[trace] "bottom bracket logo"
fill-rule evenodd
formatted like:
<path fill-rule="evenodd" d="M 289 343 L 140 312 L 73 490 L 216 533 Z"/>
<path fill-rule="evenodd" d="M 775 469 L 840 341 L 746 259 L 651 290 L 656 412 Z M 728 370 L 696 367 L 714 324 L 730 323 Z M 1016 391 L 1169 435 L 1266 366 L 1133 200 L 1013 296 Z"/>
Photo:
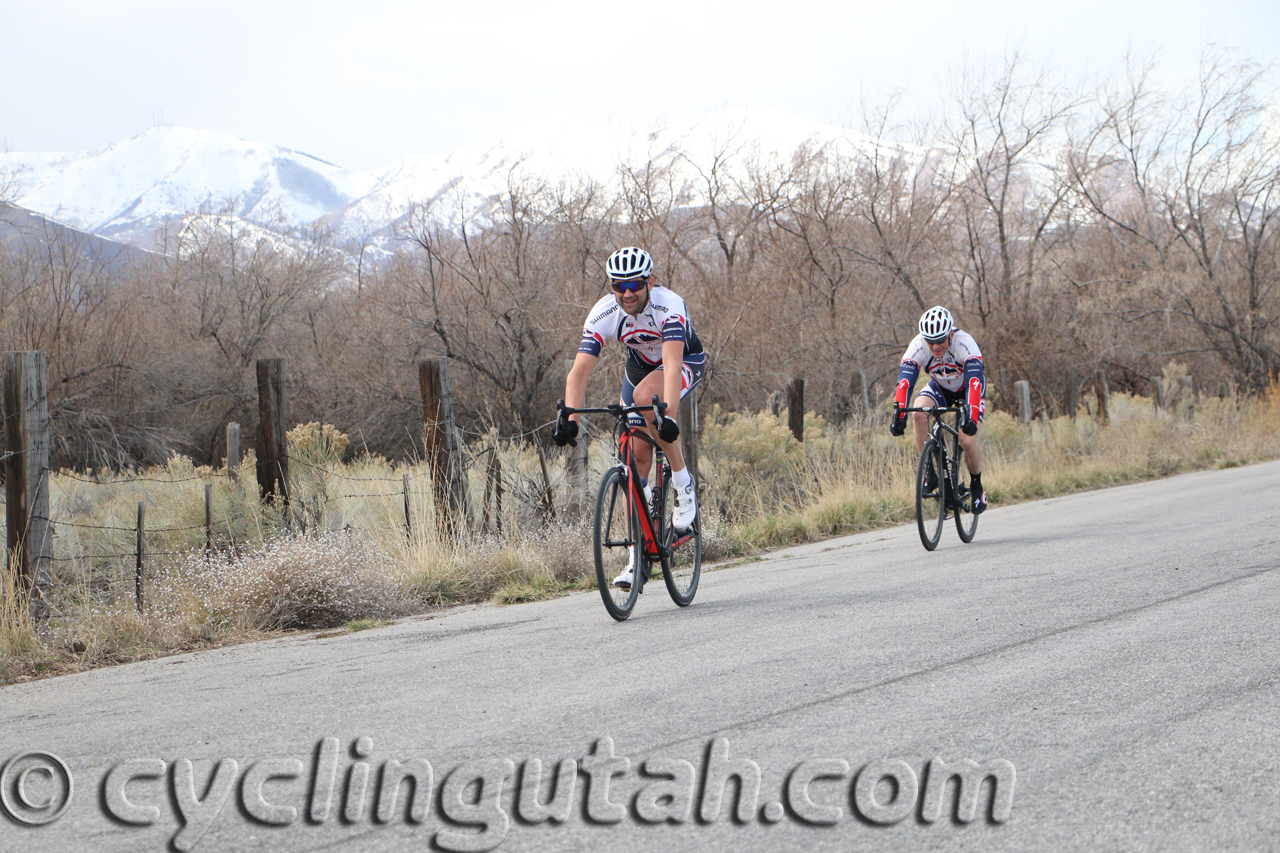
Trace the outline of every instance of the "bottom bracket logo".
<path fill-rule="evenodd" d="M 37 826 L 51 823 L 59 819 L 69 808 L 73 792 L 73 781 L 68 766 L 57 756 L 45 751 L 33 750 L 16 755 L 8 761 L 0 772 L 0 805 L 13 820 L 26 825 Z"/>

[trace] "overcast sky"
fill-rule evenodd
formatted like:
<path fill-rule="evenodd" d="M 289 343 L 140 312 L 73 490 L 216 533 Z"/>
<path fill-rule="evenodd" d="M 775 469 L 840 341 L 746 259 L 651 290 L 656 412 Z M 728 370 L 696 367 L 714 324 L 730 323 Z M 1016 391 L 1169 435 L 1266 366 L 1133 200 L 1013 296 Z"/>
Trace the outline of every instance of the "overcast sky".
<path fill-rule="evenodd" d="M 94 149 L 161 124 L 195 127 L 294 148 L 348 168 L 368 171 L 408 157 L 491 143 L 524 120 L 555 110 L 632 131 L 665 121 L 693 118 L 720 107 L 769 107 L 834 124 L 857 124 L 860 102 L 883 103 L 890 91 L 905 90 L 915 111 L 937 102 L 962 62 L 998 59 L 1019 48 L 1024 56 L 1072 75 L 1114 73 L 1126 52 L 1156 57 L 1163 80 L 1181 86 L 1193 78 L 1202 47 L 1225 44 L 1260 62 L 1280 61 L 1280 0 L 1068 0 L 1059 4 L 1016 0 L 793 0 L 718 2 L 695 0 L 506 2 L 359 0 L 91 0 L 0 0 L 0 148 L 24 151 Z"/>

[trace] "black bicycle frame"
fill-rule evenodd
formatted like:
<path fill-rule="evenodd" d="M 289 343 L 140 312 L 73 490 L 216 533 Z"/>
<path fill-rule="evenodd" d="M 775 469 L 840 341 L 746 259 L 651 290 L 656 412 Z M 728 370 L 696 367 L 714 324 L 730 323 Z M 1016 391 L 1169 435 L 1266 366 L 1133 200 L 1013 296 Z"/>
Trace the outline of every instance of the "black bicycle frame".
<path fill-rule="evenodd" d="M 942 474 L 946 484 L 945 498 L 948 505 L 953 506 L 959 502 L 959 496 L 956 492 L 956 484 L 952 482 L 952 460 L 948 448 L 948 444 L 943 435 L 944 431 L 953 435 L 958 439 L 960 435 L 959 423 L 962 410 L 958 407 L 938 407 L 909 407 L 897 409 L 901 413 L 922 412 L 931 416 L 933 422 L 928 435 L 940 448 L 944 462 Z M 944 422 L 943 416 L 952 413 L 956 415 L 956 426 L 952 426 Z"/>

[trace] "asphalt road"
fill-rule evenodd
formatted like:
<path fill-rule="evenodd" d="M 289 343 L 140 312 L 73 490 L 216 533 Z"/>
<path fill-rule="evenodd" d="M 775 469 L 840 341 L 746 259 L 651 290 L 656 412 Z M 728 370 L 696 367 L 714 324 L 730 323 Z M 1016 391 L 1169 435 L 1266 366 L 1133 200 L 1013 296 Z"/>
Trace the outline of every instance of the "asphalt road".
<path fill-rule="evenodd" d="M 628 623 L 614 623 L 593 593 L 519 606 L 466 608 L 330 639 L 292 638 L 147 662 L 0 689 L 0 761 L 40 749 L 62 758 L 75 782 L 69 806 L 56 822 L 32 828 L 0 817 L 0 850 L 592 850 L 1280 850 L 1280 463 L 1269 463 L 994 509 L 982 518 L 974 544 L 964 546 L 949 526 L 937 551 L 925 553 L 912 526 L 792 548 L 747 565 L 706 573 L 693 607 L 677 609 L 660 583 L 649 586 Z M 9 765 L 2 792 L 13 811 L 47 815 L 59 804 L 61 776 L 33 766 L 37 756 Z M 579 762 L 563 821 L 527 822 L 533 802 L 519 790 L 533 775 L 533 758 L 549 777 L 565 759 Z M 406 781 L 393 808 L 381 785 L 397 771 L 422 774 L 430 764 L 432 797 L 415 802 Z M 945 767 L 975 769 L 967 784 L 945 783 Z"/>

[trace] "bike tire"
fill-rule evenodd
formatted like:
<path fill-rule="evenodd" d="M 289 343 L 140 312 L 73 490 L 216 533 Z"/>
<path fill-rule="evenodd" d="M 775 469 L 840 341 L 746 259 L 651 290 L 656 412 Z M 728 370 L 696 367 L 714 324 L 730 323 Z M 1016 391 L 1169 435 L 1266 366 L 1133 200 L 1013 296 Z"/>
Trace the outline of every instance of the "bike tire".
<path fill-rule="evenodd" d="M 916 480 L 916 513 L 920 538 L 926 550 L 933 551 L 939 542 L 947 511 L 945 475 L 942 460 L 942 450 L 932 438 L 925 443 L 918 465 Z M 932 470 L 934 483 L 932 490 L 926 490 L 926 473 Z"/>
<path fill-rule="evenodd" d="M 700 508 L 690 529 L 687 533 L 677 535 L 672 522 L 674 509 L 673 488 L 669 477 L 666 477 L 662 489 L 662 524 L 663 554 L 661 561 L 665 583 L 670 597 L 677 606 L 684 607 L 692 603 L 699 584 L 702 559 L 702 541 Z"/>
<path fill-rule="evenodd" d="M 952 452 L 951 457 L 952 475 L 951 479 L 954 489 L 954 511 L 955 525 L 960 539 L 966 544 L 972 542 L 980 516 L 972 513 L 973 497 L 971 487 L 971 476 L 963 459 L 963 451 L 959 444 L 958 438 L 952 437 Z"/>
<path fill-rule="evenodd" d="M 641 547 L 640 525 L 633 506 L 627 495 L 627 478 L 622 468 L 615 467 L 606 472 L 602 479 L 596 503 L 593 530 L 593 543 L 595 567 L 598 588 L 605 607 L 610 616 L 619 621 L 627 619 L 634 608 L 642 582 L 637 576 L 629 588 L 625 590 L 613 585 L 614 577 L 624 570 L 633 553 L 638 554 Z M 637 564 L 643 572 L 643 561 L 637 559 Z"/>

